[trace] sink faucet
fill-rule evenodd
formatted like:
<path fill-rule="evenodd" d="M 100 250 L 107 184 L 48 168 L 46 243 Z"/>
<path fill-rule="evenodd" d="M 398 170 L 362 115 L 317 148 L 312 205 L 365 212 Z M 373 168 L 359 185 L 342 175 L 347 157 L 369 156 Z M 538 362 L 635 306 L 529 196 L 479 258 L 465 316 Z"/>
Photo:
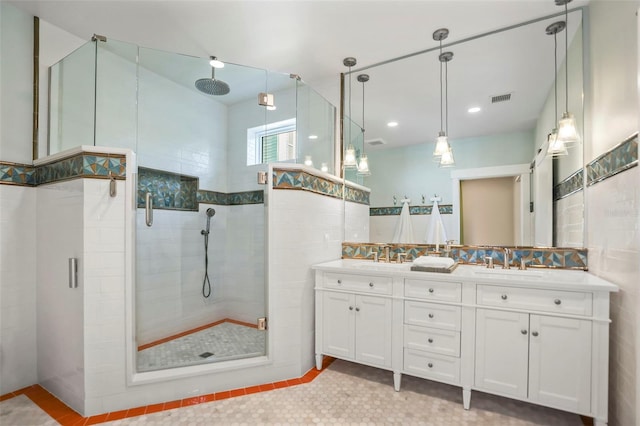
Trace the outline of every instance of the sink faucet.
<path fill-rule="evenodd" d="M 388 245 L 386 245 L 383 247 L 384 251 L 384 258 L 386 263 L 390 263 L 390 248 L 392 248 Z"/>
<path fill-rule="evenodd" d="M 511 251 L 509 248 L 505 247 L 503 249 L 504 256 L 502 269 L 510 269 L 510 261 L 509 257 L 511 253 Z"/>

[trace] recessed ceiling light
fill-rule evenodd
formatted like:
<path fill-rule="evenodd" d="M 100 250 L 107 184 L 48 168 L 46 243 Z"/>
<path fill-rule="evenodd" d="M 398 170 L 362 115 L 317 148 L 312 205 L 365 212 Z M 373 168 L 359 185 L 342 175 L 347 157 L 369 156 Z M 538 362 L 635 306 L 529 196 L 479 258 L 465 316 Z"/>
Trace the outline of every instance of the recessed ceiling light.
<path fill-rule="evenodd" d="M 481 108 L 479 107 L 472 107 L 468 109 L 468 112 L 471 113 L 476 113 L 481 111 Z"/>
<path fill-rule="evenodd" d="M 398 122 L 392 121 L 390 122 L 388 122 L 387 125 L 389 127 L 396 127 L 398 126 Z"/>
<path fill-rule="evenodd" d="M 309 134 L 308 139 L 313 140 L 319 139 L 318 138 L 318 136 L 313 134 L 311 135 L 310 136 Z"/>

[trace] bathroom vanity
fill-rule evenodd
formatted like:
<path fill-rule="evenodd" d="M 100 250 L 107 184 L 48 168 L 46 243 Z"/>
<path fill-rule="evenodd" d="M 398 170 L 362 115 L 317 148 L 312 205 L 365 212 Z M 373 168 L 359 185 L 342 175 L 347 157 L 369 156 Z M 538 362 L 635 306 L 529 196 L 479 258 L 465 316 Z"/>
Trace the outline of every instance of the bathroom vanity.
<path fill-rule="evenodd" d="M 582 271 L 547 269 L 514 270 L 489 269 L 478 266 L 460 265 L 451 274 L 410 271 L 411 263 L 398 264 L 346 259 L 315 265 L 316 281 L 316 365 L 319 370 L 325 355 L 393 371 L 395 391 L 400 391 L 402 373 L 462 387 L 464 409 L 470 409 L 472 389 L 593 417 L 596 425 L 607 425 L 609 294 L 618 290 L 615 285 Z"/>

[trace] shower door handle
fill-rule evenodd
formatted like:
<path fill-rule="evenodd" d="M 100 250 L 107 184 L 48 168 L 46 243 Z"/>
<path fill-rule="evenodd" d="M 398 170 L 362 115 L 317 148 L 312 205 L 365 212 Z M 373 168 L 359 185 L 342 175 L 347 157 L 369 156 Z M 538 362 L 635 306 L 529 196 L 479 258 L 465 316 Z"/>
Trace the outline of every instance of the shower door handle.
<path fill-rule="evenodd" d="M 152 194 L 148 191 L 145 196 L 145 216 L 146 226 L 151 227 L 153 223 L 153 205 Z"/>

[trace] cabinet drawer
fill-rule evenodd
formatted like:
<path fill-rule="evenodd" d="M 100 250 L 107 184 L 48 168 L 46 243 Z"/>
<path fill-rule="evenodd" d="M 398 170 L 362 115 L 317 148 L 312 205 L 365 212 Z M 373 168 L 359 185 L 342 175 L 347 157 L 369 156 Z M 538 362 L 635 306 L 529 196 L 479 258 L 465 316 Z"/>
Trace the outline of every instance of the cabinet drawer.
<path fill-rule="evenodd" d="M 423 302 L 409 301 L 405 301 L 404 310 L 404 320 L 406 324 L 431 327 L 448 330 L 460 331 L 461 313 L 460 307 Z"/>
<path fill-rule="evenodd" d="M 589 293 L 510 287 L 486 285 L 477 285 L 477 304 L 487 306 L 495 306 L 549 312 L 579 315 L 592 315 L 592 294 Z"/>
<path fill-rule="evenodd" d="M 451 383 L 460 383 L 460 359 L 458 358 L 439 355 L 412 349 L 404 348 L 404 371 L 408 374 L 414 375 L 430 379 L 445 381 Z"/>
<path fill-rule="evenodd" d="M 461 302 L 461 283 L 448 282 L 440 281 L 422 280 L 406 279 L 404 289 L 405 297 L 425 299 L 426 300 L 432 300 L 454 302 Z"/>
<path fill-rule="evenodd" d="M 324 287 L 335 289 L 343 289 L 378 294 L 391 294 L 392 286 L 392 277 L 387 277 L 364 275 L 356 275 L 329 273 L 324 274 Z"/>
<path fill-rule="evenodd" d="M 407 348 L 420 350 L 432 353 L 437 353 L 450 356 L 459 357 L 460 353 L 460 332 L 455 331 L 443 330 L 428 327 L 424 327 L 409 325 L 404 325 L 404 346 Z"/>

